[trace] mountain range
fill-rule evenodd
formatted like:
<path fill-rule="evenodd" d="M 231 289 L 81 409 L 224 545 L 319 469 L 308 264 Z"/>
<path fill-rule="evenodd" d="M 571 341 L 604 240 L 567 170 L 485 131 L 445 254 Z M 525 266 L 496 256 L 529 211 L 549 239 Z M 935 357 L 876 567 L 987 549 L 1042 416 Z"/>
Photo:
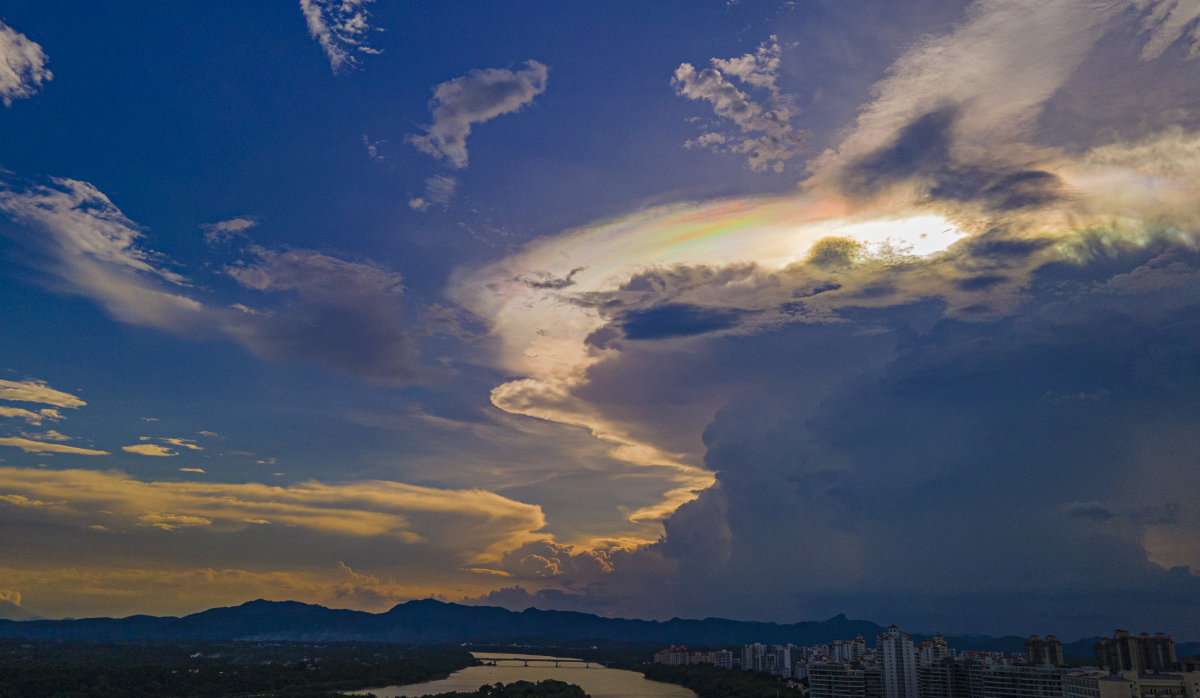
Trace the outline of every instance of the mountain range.
<path fill-rule="evenodd" d="M 251 601 L 235 607 L 216 608 L 182 617 L 132 616 L 118 619 L 102 618 L 55 620 L 0 620 L 0 638 L 109 641 L 173 640 L 375 641 L 404 643 L 497 642 L 529 637 L 554 642 L 592 639 L 645 644 L 739 645 L 751 643 L 812 645 L 862 635 L 869 643 L 886 628 L 870 621 L 848 619 L 843 613 L 827 620 L 782 624 L 721 619 L 651 621 L 603 617 L 586 613 L 529 609 L 517 613 L 500 607 L 469 606 L 428 599 L 408 601 L 380 614 L 338 609 L 291 601 Z M 1020 652 L 1025 637 L 947 636 L 948 643 L 953 649 Z M 1092 643 L 1099 638 L 1088 638 L 1063 646 L 1066 655 L 1090 656 Z M 1179 656 L 1200 653 L 1200 643 L 1183 643 L 1177 646 Z"/>

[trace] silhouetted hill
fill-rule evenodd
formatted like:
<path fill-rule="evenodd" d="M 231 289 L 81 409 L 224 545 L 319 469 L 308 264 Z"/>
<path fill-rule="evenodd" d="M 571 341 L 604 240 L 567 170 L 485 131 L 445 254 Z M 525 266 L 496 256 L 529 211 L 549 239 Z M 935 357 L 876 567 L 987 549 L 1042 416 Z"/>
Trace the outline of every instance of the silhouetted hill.
<path fill-rule="evenodd" d="M 647 644 L 736 645 L 752 643 L 809 645 L 862 635 L 870 647 L 884 627 L 870 621 L 850 620 L 843 613 L 827 620 L 785 624 L 739 621 L 715 618 L 701 620 L 673 619 L 665 622 L 601 617 L 585 613 L 528 609 L 520 613 L 497 607 L 467 606 L 428 599 L 406 602 L 380 614 L 327 608 L 293 601 L 278 602 L 259 600 L 232 607 L 216 608 L 179 618 L 141 615 L 118 619 L 96 618 L 73 620 L 0 620 L 0 638 L 111 641 L 184 639 L 197 640 L 379 641 L 408 643 L 493 642 L 534 637 L 545 641 L 606 640 Z M 958 650 L 1021 652 L 1026 637 L 946 636 L 949 646 Z M 1063 645 L 1065 655 L 1090 656 L 1094 637 Z M 1200 654 L 1200 643 L 1179 643 L 1177 655 Z M 918 643 L 924 636 L 913 636 Z"/>
<path fill-rule="evenodd" d="M 72 620 L 0 621 L 0 637 L 106 641 L 178 639 L 228 640 L 235 639 L 313 641 L 349 640 L 395 642 L 480 642 L 532 636 L 557 641 L 597 638 L 628 642 L 712 644 L 779 643 L 813 644 L 861 634 L 870 640 L 884 628 L 870 621 L 848 620 L 843 614 L 822 622 L 804 622 L 788 625 L 720 619 L 652 621 L 609 618 L 583 613 L 528 609 L 519 613 L 496 607 L 467 606 L 430 600 L 409 601 L 381 614 L 332 609 L 303 603 L 257 600 L 235 607 L 217 608 L 179 618 L 138 615 L 120 619 L 100 618 Z"/>

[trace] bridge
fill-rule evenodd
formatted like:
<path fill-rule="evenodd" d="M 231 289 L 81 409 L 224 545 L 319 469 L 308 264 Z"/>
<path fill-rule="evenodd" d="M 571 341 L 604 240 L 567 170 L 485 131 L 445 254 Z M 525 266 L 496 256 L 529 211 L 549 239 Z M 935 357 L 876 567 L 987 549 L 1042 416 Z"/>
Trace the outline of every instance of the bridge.
<path fill-rule="evenodd" d="M 580 668 L 590 668 L 591 663 L 607 668 L 608 661 L 544 658 L 506 657 L 483 657 L 479 659 L 483 665 L 494 666 L 499 666 L 498 662 L 521 662 L 524 666 L 528 667 L 530 662 L 541 663 L 553 663 L 556 668 L 562 665 L 584 665 Z"/>

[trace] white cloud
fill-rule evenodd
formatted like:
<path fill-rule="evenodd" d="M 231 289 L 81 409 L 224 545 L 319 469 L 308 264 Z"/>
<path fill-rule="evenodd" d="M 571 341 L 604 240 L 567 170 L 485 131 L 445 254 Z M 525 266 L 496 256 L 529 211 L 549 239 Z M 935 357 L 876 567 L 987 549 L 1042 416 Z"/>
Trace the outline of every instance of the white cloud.
<path fill-rule="evenodd" d="M 40 45 L 0 21 L 0 98 L 6 106 L 11 106 L 13 99 L 29 98 L 40 89 L 44 81 L 50 81 L 54 75 L 44 67 L 48 58 Z"/>
<path fill-rule="evenodd" d="M 248 216 L 240 216 L 235 218 L 213 224 L 205 224 L 201 226 L 205 231 L 204 238 L 205 242 L 211 246 L 230 240 L 234 237 L 245 237 L 244 231 L 258 224 L 258 219 Z"/>
<path fill-rule="evenodd" d="M 204 469 L 192 468 L 180 468 L 179 470 L 182 472 L 205 473 Z"/>
<path fill-rule="evenodd" d="M 472 124 L 484 122 L 499 115 L 516 111 L 546 90 L 548 67 L 533 60 L 525 62 L 526 68 L 515 72 L 504 69 L 474 70 L 466 76 L 453 79 L 434 88 L 434 96 L 430 103 L 434 123 L 426 128 L 426 136 L 410 135 L 404 139 L 419 150 L 440 159 L 445 158 L 455 168 L 467 167 L 468 157 L 465 142 Z"/>
<path fill-rule="evenodd" d="M 332 71 L 336 74 L 357 64 L 357 60 L 352 52 L 375 54 L 381 53 L 366 44 L 367 33 L 372 29 L 368 22 L 370 14 L 364 7 L 375 0 L 299 0 L 311 36 L 317 41 L 330 60 Z"/>
<path fill-rule="evenodd" d="M 448 204 L 455 194 L 458 183 L 457 178 L 441 175 L 436 175 L 426 180 L 426 195 L 422 198 L 415 198 L 409 201 L 410 208 L 422 211 L 426 210 L 435 204 L 444 205 Z"/>
<path fill-rule="evenodd" d="M 373 161 L 381 162 L 386 158 L 379 154 L 378 146 L 380 144 L 387 141 L 378 141 L 374 142 L 370 141 L 368 137 L 364 134 L 363 139 L 363 143 L 367 150 L 369 158 Z"/>
<path fill-rule="evenodd" d="M 108 455 L 108 452 L 67 446 L 55 443 L 46 443 L 18 437 L 10 437 L 8 438 L 0 438 L 0 446 L 7 446 L 19 448 L 26 452 L 33 453 L 58 453 L 82 455 Z"/>
<path fill-rule="evenodd" d="M 36 402 L 64 408 L 76 408 L 87 405 L 87 403 L 73 395 L 50 388 L 44 381 L 34 379 L 20 382 L 0 380 L 0 400 Z M 56 411 L 48 410 L 55 413 L 52 419 L 59 418 Z M 45 409 L 41 416 L 48 416 Z"/>
<path fill-rule="evenodd" d="M 122 450 L 128 452 L 146 456 L 165 457 L 177 456 L 179 454 L 167 447 L 153 444 L 135 444 L 137 445 L 123 446 Z"/>
<path fill-rule="evenodd" d="M 36 412 L 19 408 L 0 407 L 0 417 L 17 418 L 23 419 L 29 424 L 33 426 L 40 426 L 44 420 L 56 421 L 62 419 L 62 417 L 57 410 L 48 408 Z"/>
<path fill-rule="evenodd" d="M 698 71 L 691 64 L 683 63 L 676 71 L 672 81 L 678 94 L 694 100 L 702 99 L 711 103 L 717 116 L 734 121 L 743 134 L 760 133 L 764 135 L 753 137 L 746 135 L 729 138 L 728 151 L 749 154 L 748 162 L 754 171 L 763 171 L 769 168 L 781 173 L 785 161 L 793 156 L 802 146 L 808 132 L 794 130 L 789 119 L 799 111 L 793 105 L 793 97 L 780 92 L 776 84 L 781 48 L 772 35 L 770 44 L 765 43 L 755 52 L 731 59 L 710 59 L 713 67 Z M 726 78 L 725 74 L 734 76 L 742 83 L 768 92 L 765 105 L 754 101 Z M 726 135 L 707 132 L 697 139 L 686 141 L 685 147 L 708 147 L 726 143 Z"/>

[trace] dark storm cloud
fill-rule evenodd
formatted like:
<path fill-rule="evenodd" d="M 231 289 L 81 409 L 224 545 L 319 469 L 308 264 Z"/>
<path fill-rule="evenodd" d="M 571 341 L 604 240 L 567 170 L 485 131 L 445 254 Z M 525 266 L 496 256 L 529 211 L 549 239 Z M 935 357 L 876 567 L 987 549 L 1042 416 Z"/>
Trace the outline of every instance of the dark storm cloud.
<path fill-rule="evenodd" d="M 952 152 L 954 142 L 953 131 L 958 115 L 957 108 L 944 108 L 920 116 L 899 131 L 893 142 L 847 165 L 844 169 L 841 187 L 848 194 L 858 197 L 875 196 L 900 183 L 914 181 L 931 200 L 979 204 L 990 211 L 1009 211 L 1044 206 L 1055 202 L 1067 195 L 1061 179 L 1053 173 L 1035 169 L 1017 169 L 999 164 L 989 167 L 957 161 Z"/>
<path fill-rule="evenodd" d="M 620 346 L 620 356 L 590 369 L 591 385 L 580 394 L 595 404 L 609 404 L 620 392 L 671 404 L 687 404 L 687 392 L 735 390 L 705 431 L 706 463 L 719 482 L 666 519 L 663 541 L 608 560 L 612 568 L 570 585 L 551 574 L 541 580 L 564 596 L 506 592 L 505 604 L 601 611 L 615 606 L 655 617 L 659 609 L 746 618 L 813 618 L 840 612 L 942 630 L 1088 635 L 1124 623 L 1184 632 L 1200 623 L 1200 579 L 1184 568 L 1200 515 L 1194 456 L 1200 443 L 1200 254 L 1166 237 L 1145 244 L 1102 242 L 1086 232 L 1073 244 L 1080 256 L 1035 268 L 1019 313 L 972 322 L 947 316 L 947 303 L 937 298 L 891 306 L 842 307 L 833 325 L 791 325 L 748 336 L 697 336 L 684 352 L 644 352 L 633 343 Z M 982 274 L 953 284 L 969 293 L 988 291 L 1006 282 L 1003 274 Z M 643 582 L 648 568 L 666 570 L 656 586 Z"/>
<path fill-rule="evenodd" d="M 693 305 L 681 304 L 669 304 L 641 310 L 630 311 L 622 316 L 621 326 L 627 339 L 658 339 L 697 335 L 731 328 L 737 325 L 740 312 L 728 309 L 708 309 Z"/>

